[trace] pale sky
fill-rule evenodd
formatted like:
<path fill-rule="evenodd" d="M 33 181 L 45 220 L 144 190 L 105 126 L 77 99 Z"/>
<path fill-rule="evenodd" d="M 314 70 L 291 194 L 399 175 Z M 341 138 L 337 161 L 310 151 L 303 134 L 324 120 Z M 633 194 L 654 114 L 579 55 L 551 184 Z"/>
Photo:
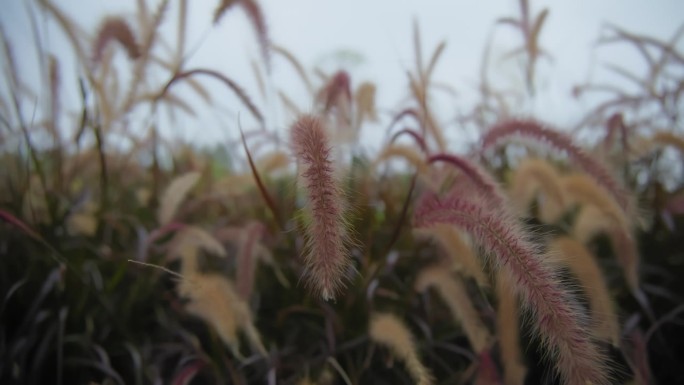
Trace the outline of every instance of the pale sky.
<path fill-rule="evenodd" d="M 408 92 L 406 71 L 414 69 L 412 27 L 414 18 L 420 26 L 425 59 L 442 40 L 447 41 L 447 48 L 436 70 L 434 79 L 452 85 L 458 92 L 456 99 L 442 94 L 437 113 L 441 120 L 451 119 L 458 109 L 467 110 L 472 102 L 487 37 L 494 31 L 490 75 L 496 84 L 520 85 L 521 73 L 513 60 L 502 62 L 495 57 L 520 44 L 520 37 L 508 26 L 493 27 L 497 18 L 518 15 L 518 1 L 415 1 L 403 0 L 387 1 L 261 0 L 266 17 L 271 41 L 290 50 L 309 70 L 317 66 L 331 71 L 341 63 L 340 52 L 352 52 L 355 59 L 344 62 L 351 75 L 353 85 L 369 80 L 378 84 L 377 105 L 384 114 L 380 124 L 364 127 L 364 136 L 378 143 L 389 120 L 389 111 L 395 111 Z M 575 101 L 569 96 L 572 86 L 590 80 L 600 82 L 609 76 L 602 66 L 609 62 L 643 72 L 643 62 L 633 48 L 624 44 L 593 49 L 603 26 L 610 23 L 631 31 L 668 40 L 684 21 L 684 3 L 680 0 L 582 0 L 572 1 L 530 0 L 533 14 L 546 7 L 550 10 L 541 38 L 541 44 L 553 57 L 553 62 L 541 60 L 537 76 L 538 96 L 519 113 L 534 116 L 562 127 L 576 123 L 593 101 Z M 218 1 L 191 0 L 187 47 L 197 49 L 187 67 L 206 67 L 221 71 L 242 85 L 267 115 L 272 126 L 281 128 L 290 123 L 273 94 L 267 102 L 260 98 L 250 62 L 260 57 L 254 33 L 242 9 L 233 9 L 214 27 L 210 21 Z M 221 88 L 213 88 L 218 106 L 230 113 L 211 112 L 201 118 L 184 117 L 166 132 L 199 143 L 214 143 L 234 137 L 237 112 L 241 117 L 249 115 L 233 96 Z M 26 13 L 27 4 L 37 7 L 34 0 L 4 0 L 0 23 L 13 45 L 17 58 L 29 84 L 37 77 L 28 75 L 35 66 L 35 50 Z M 52 0 L 90 33 L 94 33 L 104 14 L 117 14 L 133 19 L 134 0 Z M 45 48 L 63 61 L 65 105 L 79 101 L 75 77 L 68 74 L 70 51 L 55 24 L 47 24 Z M 309 106 L 304 87 L 286 62 L 274 57 L 271 83 L 274 89 L 285 90 L 304 110 Z M 173 45 L 178 2 L 173 1 L 164 29 L 168 40 Z M 47 19 L 39 17 L 39 23 L 43 28 Z"/>

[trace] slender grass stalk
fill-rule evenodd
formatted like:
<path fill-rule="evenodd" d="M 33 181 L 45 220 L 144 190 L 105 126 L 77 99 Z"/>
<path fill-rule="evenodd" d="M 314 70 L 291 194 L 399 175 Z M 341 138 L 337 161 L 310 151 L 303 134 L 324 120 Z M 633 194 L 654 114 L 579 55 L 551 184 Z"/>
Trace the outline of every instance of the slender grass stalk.
<path fill-rule="evenodd" d="M 385 147 L 375 160 L 371 166 L 371 170 L 381 163 L 394 157 L 403 158 L 414 167 L 415 167 L 418 175 L 429 176 L 429 169 L 423 155 L 410 146 L 397 144 L 392 144 Z"/>
<path fill-rule="evenodd" d="M 246 139 L 243 131 L 241 129 L 241 138 L 244 150 L 245 150 L 252 175 L 262 196 L 270 210 L 278 226 L 282 228 L 282 221 L 280 216 L 280 212 L 277 207 L 275 202 L 271 196 L 263 182 L 257 169 L 249 149 L 247 146 Z"/>
<path fill-rule="evenodd" d="M 566 204 L 570 205 L 579 203 L 582 204 L 595 206 L 605 216 L 612 222 L 614 227 L 619 228 L 629 234 L 633 223 L 634 219 L 629 217 L 606 192 L 595 183 L 593 179 L 584 174 L 576 173 L 563 176 L 560 180 L 560 185 L 565 193 L 566 199 Z"/>
<path fill-rule="evenodd" d="M 109 200 L 109 174 L 107 158 L 105 152 L 105 144 L 102 126 L 98 124 L 92 126 L 96 141 L 98 156 L 100 171 L 99 179 L 100 181 L 100 200 L 99 217 L 101 218 L 108 212 L 110 203 Z M 102 231 L 102 221 L 99 227 L 98 232 Z"/>

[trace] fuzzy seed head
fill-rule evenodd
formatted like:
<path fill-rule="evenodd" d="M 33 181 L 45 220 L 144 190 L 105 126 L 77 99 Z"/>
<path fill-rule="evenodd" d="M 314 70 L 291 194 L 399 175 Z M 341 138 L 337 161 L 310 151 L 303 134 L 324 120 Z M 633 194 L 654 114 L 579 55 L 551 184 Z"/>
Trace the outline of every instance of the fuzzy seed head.
<path fill-rule="evenodd" d="M 192 188 L 194 187 L 202 175 L 198 172 L 191 171 L 181 176 L 177 177 L 171 182 L 162 195 L 158 213 L 158 220 L 160 225 L 168 224 L 173 218 L 177 212 L 178 208 Z"/>
<path fill-rule="evenodd" d="M 334 176 L 334 170 L 328 138 L 322 122 L 318 118 L 304 115 L 291 127 L 291 141 L 308 201 L 306 207 L 311 219 L 306 228 L 307 250 L 305 257 L 306 270 L 305 275 L 308 284 L 313 291 L 318 293 L 326 300 L 333 299 L 344 285 L 344 274 L 350 264 L 345 244 L 346 238 L 345 222 L 343 215 L 343 200 L 341 190 Z"/>
<path fill-rule="evenodd" d="M 584 326 L 584 315 L 578 303 L 570 291 L 563 288 L 562 283 L 550 264 L 546 262 L 537 245 L 531 242 L 516 220 L 501 211 L 493 213 L 480 203 L 474 202 L 455 194 L 441 200 L 433 194 L 427 194 L 419 202 L 414 213 L 416 227 L 428 227 L 441 223 L 450 223 L 469 233 L 484 250 L 494 258 L 494 265 L 514 283 L 515 292 L 521 299 L 523 304 L 533 312 L 535 332 L 541 337 L 542 345 L 555 363 L 557 373 L 564 384 L 607 384 L 608 378 L 604 355 L 591 340 L 590 335 Z"/>
<path fill-rule="evenodd" d="M 435 266 L 424 268 L 418 276 L 414 287 L 418 291 L 424 291 L 429 287 L 433 287 L 438 293 L 451 312 L 454 321 L 459 322 L 467 336 L 471 345 L 475 352 L 480 353 L 487 351 L 490 347 L 491 343 L 491 337 L 470 298 L 462 279 L 453 277 L 449 271 L 436 264 Z"/>
<path fill-rule="evenodd" d="M 514 284 L 509 281 L 506 274 L 499 273 L 496 282 L 496 294 L 498 302 L 497 311 L 497 329 L 499 340 L 499 345 L 501 358 L 504 368 L 504 373 L 505 383 L 509 385 L 522 385 L 527 374 L 527 368 L 521 356 L 521 352 L 519 328 L 518 300 L 514 293 Z"/>
<path fill-rule="evenodd" d="M 254 349 L 265 357 L 267 353 L 261 341 L 260 336 L 253 323 L 251 311 L 246 302 L 241 300 L 235 290 L 232 282 L 223 276 L 211 274 L 195 274 L 181 281 L 178 291 L 181 296 L 190 300 L 185 309 L 190 313 L 202 319 L 215 330 L 222 340 L 231 350 L 235 356 L 241 358 L 239 347 L 240 343 L 237 332 L 242 330 Z"/>
<path fill-rule="evenodd" d="M 589 299 L 596 337 L 609 341 L 615 346 L 619 346 L 620 336 L 620 329 L 607 286 L 600 269 L 591 253 L 579 241 L 567 236 L 562 236 L 553 240 L 549 246 L 554 253 L 553 257 L 566 266 L 576 275 Z"/>
<path fill-rule="evenodd" d="M 420 360 L 415 344 L 413 336 L 407 327 L 398 317 L 393 314 L 387 313 L 377 313 L 372 315 L 369 327 L 369 335 L 372 341 L 388 348 L 396 357 L 404 362 L 407 370 L 415 382 L 420 385 L 428 385 L 433 383 L 431 375 L 429 371 Z"/>
<path fill-rule="evenodd" d="M 607 190 L 623 210 L 629 211 L 633 210 L 631 199 L 626 190 L 607 168 L 599 161 L 574 143 L 571 138 L 561 133 L 532 120 L 518 120 L 512 119 L 493 126 L 483 137 L 483 149 L 491 148 L 500 142 L 512 136 L 519 136 L 543 143 L 551 149 L 564 151 L 572 163 L 587 173 L 601 186 Z"/>
<path fill-rule="evenodd" d="M 564 191 L 560 183 L 560 175 L 550 162 L 541 159 L 527 158 L 521 162 L 514 172 L 511 183 L 510 192 L 512 202 L 516 207 L 518 213 L 523 216 L 527 216 L 530 202 L 536 201 L 539 195 L 544 198 L 539 201 L 539 216 L 541 221 L 545 223 L 552 223 L 557 221 L 564 212 L 566 204 Z"/>
<path fill-rule="evenodd" d="M 94 46 L 94 61 L 99 62 L 102 58 L 104 50 L 111 40 L 117 40 L 126 50 L 129 58 L 134 59 L 138 58 L 140 55 L 140 50 L 135 40 L 135 37 L 128 24 L 126 21 L 120 18 L 109 18 L 101 24 Z"/>

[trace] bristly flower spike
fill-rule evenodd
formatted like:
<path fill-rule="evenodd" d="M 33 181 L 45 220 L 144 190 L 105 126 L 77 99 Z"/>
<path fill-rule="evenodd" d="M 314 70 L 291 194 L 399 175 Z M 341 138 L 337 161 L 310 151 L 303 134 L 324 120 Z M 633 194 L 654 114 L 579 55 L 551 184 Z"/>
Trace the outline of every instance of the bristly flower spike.
<path fill-rule="evenodd" d="M 313 116 L 303 115 L 291 126 L 291 145 L 298 164 L 301 179 L 304 184 L 308 202 L 306 208 L 310 215 L 310 220 L 307 224 L 306 233 L 307 242 L 305 260 L 307 284 L 325 300 L 333 299 L 344 286 L 344 275 L 350 264 L 345 243 L 347 239 L 343 208 L 343 199 L 341 190 L 335 178 L 328 137 L 321 120 Z"/>
<path fill-rule="evenodd" d="M 101 25 L 93 49 L 94 52 L 93 59 L 97 64 L 102 58 L 103 52 L 110 41 L 115 40 L 119 42 L 126 50 L 129 58 L 134 59 L 138 58 L 140 55 L 140 50 L 138 46 L 134 35 L 126 21 L 120 18 L 107 18 Z"/>
<path fill-rule="evenodd" d="M 369 336 L 372 341 L 389 349 L 395 357 L 403 361 L 406 367 L 406 369 L 417 385 L 430 385 L 434 383 L 430 371 L 424 366 L 419 357 L 414 338 L 407 326 L 396 315 L 389 313 L 372 313 L 369 328 Z"/>
<path fill-rule="evenodd" d="M 573 163 L 595 179 L 597 183 L 607 190 L 618 203 L 622 209 L 629 213 L 634 209 L 629 195 L 624 188 L 613 176 L 606 167 L 584 150 L 573 143 L 569 137 L 561 133 L 548 128 L 541 124 L 532 120 L 519 120 L 513 119 L 496 124 L 482 137 L 483 150 L 492 147 L 504 139 L 515 135 L 520 136 L 544 143 L 557 150 L 564 151 Z"/>
<path fill-rule="evenodd" d="M 222 0 L 221 2 L 214 12 L 214 23 L 218 23 L 228 9 L 235 5 L 236 6 L 241 6 L 249 18 L 257 35 L 258 42 L 260 46 L 262 57 L 267 70 L 270 72 L 271 64 L 270 54 L 271 50 L 271 43 L 269 37 L 265 18 L 262 9 L 256 0 Z"/>
<path fill-rule="evenodd" d="M 495 180 L 484 170 L 481 167 L 465 158 L 454 154 L 441 153 L 430 156 L 427 163 L 445 162 L 450 164 L 459 170 L 474 187 L 476 192 L 484 198 L 489 206 L 498 209 L 504 209 L 507 205 L 507 199 Z"/>
<path fill-rule="evenodd" d="M 429 227 L 442 223 L 449 223 L 470 234 L 487 253 L 493 256 L 494 265 L 513 282 L 516 293 L 522 300 L 523 304 L 534 313 L 533 327 L 540 338 L 545 351 L 549 353 L 555 363 L 556 371 L 563 384 L 608 384 L 608 377 L 604 355 L 594 343 L 583 324 L 584 315 L 578 303 L 572 294 L 561 286 L 561 282 L 552 268 L 544 259 L 537 246 L 531 242 L 514 219 L 504 211 L 493 211 L 481 203 L 475 202 L 457 194 L 451 194 L 443 200 L 432 194 L 426 194 L 418 203 L 414 212 L 416 227 Z"/>

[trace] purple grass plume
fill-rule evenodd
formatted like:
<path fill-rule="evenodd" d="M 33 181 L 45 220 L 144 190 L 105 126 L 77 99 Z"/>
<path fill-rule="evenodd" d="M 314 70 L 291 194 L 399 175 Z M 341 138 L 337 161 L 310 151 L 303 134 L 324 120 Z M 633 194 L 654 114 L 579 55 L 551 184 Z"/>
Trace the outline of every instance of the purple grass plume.
<path fill-rule="evenodd" d="M 127 22 L 123 19 L 114 17 L 106 19 L 101 25 L 94 44 L 93 53 L 93 59 L 96 63 L 102 60 L 104 50 L 109 43 L 114 40 L 119 42 L 127 52 L 129 58 L 134 59 L 138 58 L 140 55 L 140 51 L 133 33 Z"/>
<path fill-rule="evenodd" d="M 596 385 L 608 383 L 608 372 L 604 355 L 592 341 L 589 332 L 584 326 L 586 316 L 572 294 L 561 286 L 561 282 L 550 265 L 544 262 L 539 247 L 532 243 L 514 218 L 502 210 L 492 210 L 482 203 L 474 202 L 458 194 L 450 194 L 442 199 L 429 192 L 418 201 L 414 214 L 414 219 L 416 227 L 429 227 L 442 223 L 449 223 L 470 234 L 485 252 L 494 258 L 494 265 L 513 282 L 516 293 L 533 315 L 533 325 L 544 349 L 555 364 L 556 372 L 564 384 L 585 384 L 590 383 Z"/>
<path fill-rule="evenodd" d="M 618 203 L 622 209 L 628 212 L 634 209 L 628 193 L 622 185 L 604 165 L 580 147 L 574 144 L 570 137 L 547 127 L 533 120 L 524 120 L 510 119 L 494 125 L 482 138 L 483 150 L 494 146 L 506 138 L 513 136 L 519 136 L 541 142 L 556 150 L 564 151 L 572 163 L 587 173 L 601 186 L 607 190 Z"/>
<path fill-rule="evenodd" d="M 301 180 L 304 185 L 307 197 L 306 209 L 310 216 L 306 230 L 307 244 L 305 258 L 306 271 L 305 275 L 308 286 L 325 300 L 333 299 L 344 286 L 344 275 L 350 265 L 347 249 L 345 244 L 347 239 L 343 208 L 343 198 L 341 190 L 335 178 L 328 137 L 321 120 L 313 116 L 303 115 L 291 126 L 291 145 L 298 164 Z"/>

